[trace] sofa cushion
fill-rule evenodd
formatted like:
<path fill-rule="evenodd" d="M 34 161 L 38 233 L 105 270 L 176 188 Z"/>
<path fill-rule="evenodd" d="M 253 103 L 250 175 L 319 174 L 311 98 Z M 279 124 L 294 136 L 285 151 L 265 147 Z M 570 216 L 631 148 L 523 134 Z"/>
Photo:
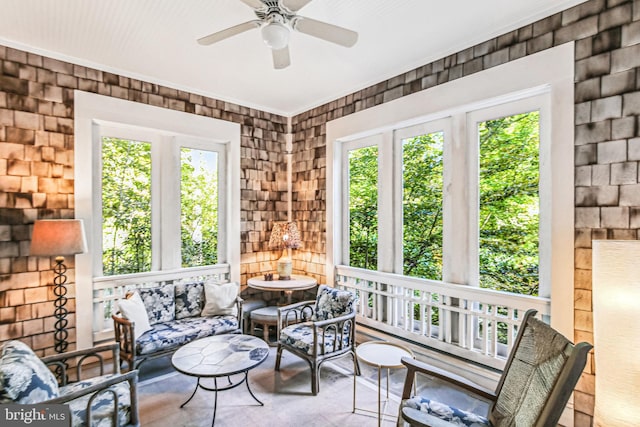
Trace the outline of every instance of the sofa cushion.
<path fill-rule="evenodd" d="M 315 311 L 312 317 L 313 321 L 325 320 L 341 316 L 352 312 L 355 299 L 355 295 L 349 291 L 336 289 L 322 284 L 318 289 L 317 297 L 315 307 Z"/>
<path fill-rule="evenodd" d="M 190 317 L 200 316 L 204 303 L 204 285 L 201 281 L 200 283 L 181 283 L 175 285 L 175 319 L 177 320 Z"/>
<path fill-rule="evenodd" d="M 92 403 L 91 410 L 92 417 L 91 422 L 91 426 L 111 426 L 111 418 L 113 414 L 113 395 L 109 392 L 102 391 Z M 129 385 L 127 381 L 123 381 L 108 388 L 107 390 L 112 390 L 118 395 L 118 411 L 119 425 L 124 425 L 129 424 L 131 404 Z M 88 401 L 94 394 L 89 394 L 68 402 L 71 413 L 72 421 L 72 426 L 89 426 L 85 423 Z M 85 389 L 113 377 L 113 375 L 106 375 L 91 378 L 60 387 L 60 391 L 62 395 L 67 395 L 76 391 Z"/>
<path fill-rule="evenodd" d="M 175 293 L 173 284 L 163 286 L 138 290 L 146 308 L 148 315 L 150 324 L 153 325 L 159 323 L 171 321 L 175 319 Z"/>
<path fill-rule="evenodd" d="M 33 404 L 54 398 L 59 397 L 59 388 L 55 377 L 49 369 L 27 345 L 19 341 L 6 341 L 2 347 L 0 354 L 0 403 L 10 403 Z"/>
<path fill-rule="evenodd" d="M 135 323 L 135 327 L 134 334 L 136 339 L 140 337 L 145 332 L 151 329 L 147 311 L 143 301 L 138 292 L 134 291 L 128 295 L 125 299 L 121 299 L 118 303 L 119 310 L 125 318 Z"/>
<path fill-rule="evenodd" d="M 223 284 L 208 282 L 204 284 L 205 294 L 205 305 L 200 315 L 204 316 L 231 315 L 237 315 L 236 299 L 238 295 L 239 285 L 234 282 Z"/>
<path fill-rule="evenodd" d="M 219 334 L 230 333 L 238 330 L 239 327 L 238 320 L 235 316 L 230 316 L 202 317 L 198 317 L 176 320 L 171 322 L 155 324 L 152 329 L 141 336 L 136 342 L 136 350 L 139 355 L 143 355 L 152 354 L 159 351 L 173 349 L 196 339 Z"/>

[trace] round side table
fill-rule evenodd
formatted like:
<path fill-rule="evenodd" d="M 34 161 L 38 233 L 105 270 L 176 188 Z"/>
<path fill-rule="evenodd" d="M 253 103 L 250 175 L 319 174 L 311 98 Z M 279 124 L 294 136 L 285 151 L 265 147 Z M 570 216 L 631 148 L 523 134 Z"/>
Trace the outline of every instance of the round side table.
<path fill-rule="evenodd" d="M 389 370 L 394 369 L 403 368 L 404 366 L 401 362 L 402 357 L 408 357 L 415 358 L 411 350 L 401 345 L 383 341 L 369 341 L 361 344 L 356 347 L 355 352 L 357 360 L 371 366 L 377 368 L 378 390 L 378 407 L 377 411 L 378 419 L 378 426 L 380 426 L 382 421 L 383 416 L 391 416 L 395 417 L 396 415 L 387 414 L 382 412 L 381 397 L 381 381 L 382 369 L 387 369 L 386 382 L 386 399 L 389 400 Z M 353 411 L 354 414 L 356 409 L 369 412 L 374 412 L 364 409 L 356 408 L 356 376 L 354 374 Z"/>
<path fill-rule="evenodd" d="M 252 288 L 265 291 L 284 291 L 286 298 L 286 304 L 291 304 L 293 291 L 310 289 L 316 286 L 317 282 L 315 278 L 307 276 L 292 275 L 290 280 L 280 280 L 276 279 L 268 281 L 261 276 L 252 277 L 247 280 L 247 285 Z"/>

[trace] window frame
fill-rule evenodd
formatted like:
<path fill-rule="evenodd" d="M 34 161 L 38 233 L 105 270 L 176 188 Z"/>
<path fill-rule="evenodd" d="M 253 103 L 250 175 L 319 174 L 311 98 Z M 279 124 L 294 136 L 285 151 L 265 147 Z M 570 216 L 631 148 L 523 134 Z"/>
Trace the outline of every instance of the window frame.
<path fill-rule="evenodd" d="M 226 121 L 76 90 L 74 94 L 74 125 L 75 139 L 74 162 L 75 192 L 75 217 L 84 220 L 88 246 L 88 253 L 76 255 L 76 317 L 81 318 L 93 318 L 93 280 L 97 272 L 102 272 L 101 246 L 101 193 L 96 192 L 94 181 L 101 178 L 101 128 L 116 127 L 121 130 L 120 135 L 143 136 L 153 133 L 168 143 L 159 145 L 165 148 L 174 147 L 174 155 L 179 160 L 179 143 L 207 144 L 218 143 L 224 150 L 228 166 L 225 171 L 226 189 L 223 202 L 226 208 L 226 216 L 219 226 L 220 234 L 227 236 L 224 246 L 219 252 L 219 264 L 228 264 L 231 281 L 240 281 L 240 242 L 235 236 L 240 236 L 240 154 L 241 124 Z M 156 260 L 161 271 L 186 270 L 181 268 L 179 236 L 179 175 L 176 181 L 178 222 L 178 264 L 174 267 L 175 254 Z M 93 322 L 79 322 L 76 331 L 78 348 L 93 345 Z M 160 172 L 163 180 L 171 180 L 171 175 L 158 170 L 152 166 L 152 175 Z M 154 190 L 152 186 L 152 205 L 164 195 L 154 197 Z M 160 160 L 155 159 L 152 146 L 152 160 L 156 165 Z M 154 243 L 165 247 L 167 242 Z M 100 263 L 100 269 L 96 270 L 96 263 Z M 152 218 L 152 223 L 159 218 Z"/>
<path fill-rule="evenodd" d="M 548 161 L 551 172 L 549 185 L 551 192 L 551 199 L 540 202 L 548 205 L 549 230 L 551 235 L 549 271 L 545 273 L 551 284 L 551 325 L 567 336 L 573 335 L 574 217 L 574 176 L 573 172 L 574 140 L 573 117 L 574 113 L 573 90 L 574 44 L 567 43 L 443 84 L 327 122 L 327 282 L 334 283 L 335 266 L 342 265 L 341 250 L 342 241 L 339 199 L 341 177 L 340 144 L 365 136 L 449 116 L 462 105 L 471 111 L 547 92 L 550 108 L 550 143 Z M 450 283 L 469 284 L 471 279 L 469 273 L 472 260 L 469 255 L 468 240 L 447 236 L 444 244 L 454 244 L 461 248 L 455 263 L 450 263 L 451 271 L 443 272 L 443 280 Z M 465 146 L 466 118 L 452 117 L 452 131 L 456 142 L 448 144 L 455 158 L 462 162 L 470 162 Z M 469 199 L 460 197 L 453 200 L 453 206 L 465 206 Z M 466 184 L 457 183 L 464 188 L 446 188 L 464 196 Z M 457 208 L 456 213 L 465 215 L 464 210 Z"/>

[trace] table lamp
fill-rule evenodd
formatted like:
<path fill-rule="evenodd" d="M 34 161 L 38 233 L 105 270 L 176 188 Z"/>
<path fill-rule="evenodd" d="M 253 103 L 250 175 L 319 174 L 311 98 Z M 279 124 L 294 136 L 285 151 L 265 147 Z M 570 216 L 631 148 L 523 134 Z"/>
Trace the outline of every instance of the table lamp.
<path fill-rule="evenodd" d="M 281 257 L 277 262 L 277 272 L 280 280 L 290 280 L 292 272 L 291 249 L 296 249 L 301 247 L 301 243 L 299 231 L 295 222 L 276 222 L 273 227 L 269 242 L 269 247 L 276 249 L 284 249 Z"/>
<path fill-rule="evenodd" d="M 64 256 L 83 253 L 87 251 L 87 247 L 82 219 L 57 219 L 55 220 L 37 220 L 34 224 L 30 252 L 30 256 L 55 256 L 56 264 L 54 268 L 55 275 L 54 280 L 54 294 L 56 295 L 54 315 L 56 319 L 54 337 L 54 347 L 57 353 L 64 353 L 68 346 L 67 340 L 68 334 L 66 327 L 68 323 L 66 317 L 68 312 L 65 306 L 67 302 L 65 284 L 67 280 L 66 273 L 67 268 L 64 263 Z"/>

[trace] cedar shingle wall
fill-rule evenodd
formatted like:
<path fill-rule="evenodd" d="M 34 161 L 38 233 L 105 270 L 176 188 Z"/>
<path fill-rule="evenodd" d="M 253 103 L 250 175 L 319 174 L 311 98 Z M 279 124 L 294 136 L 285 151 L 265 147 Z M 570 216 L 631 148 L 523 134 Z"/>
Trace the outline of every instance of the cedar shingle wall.
<path fill-rule="evenodd" d="M 233 104 L 5 47 L 0 46 L 0 341 L 19 337 L 41 354 L 53 353 L 54 296 L 52 290 L 53 276 L 51 259 L 28 257 L 32 223 L 39 218 L 74 218 L 74 89 L 86 91 L 189 113 L 241 123 L 241 190 L 242 194 L 241 221 L 242 282 L 246 283 L 247 274 L 274 268 L 272 261 L 280 255 L 268 250 L 267 244 L 272 221 L 286 218 L 286 210 L 276 213 L 282 203 L 286 206 L 286 187 L 277 183 L 287 178 L 283 158 L 286 118 Z M 69 317 L 70 349 L 74 348 L 75 336 L 74 259 L 68 256 Z"/>

